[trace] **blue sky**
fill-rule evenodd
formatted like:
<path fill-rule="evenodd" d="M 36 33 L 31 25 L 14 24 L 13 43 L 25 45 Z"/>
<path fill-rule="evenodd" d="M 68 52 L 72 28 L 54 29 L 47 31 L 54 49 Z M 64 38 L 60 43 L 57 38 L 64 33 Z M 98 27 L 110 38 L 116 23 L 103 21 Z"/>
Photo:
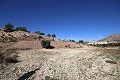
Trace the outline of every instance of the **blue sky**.
<path fill-rule="evenodd" d="M 71 38 L 77 41 L 82 39 L 83 40 L 87 41 L 98 40 L 108 36 L 109 35 L 113 34 L 118 33 L 120 32 L 120 0 L 0 0 L 0 27 L 4 27 L 4 25 L 8 23 L 12 23 L 15 26 L 25 26 L 32 32 L 38 31 L 38 30 L 46 33 L 46 34 L 50 33 L 51 34 L 55 33 L 56 34 L 58 39 L 69 39 Z"/>

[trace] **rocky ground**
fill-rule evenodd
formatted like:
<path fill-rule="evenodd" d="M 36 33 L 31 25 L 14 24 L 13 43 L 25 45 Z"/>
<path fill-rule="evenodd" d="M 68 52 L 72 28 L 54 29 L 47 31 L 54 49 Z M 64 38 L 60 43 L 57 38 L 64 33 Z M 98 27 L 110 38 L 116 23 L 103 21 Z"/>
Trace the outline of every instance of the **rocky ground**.
<path fill-rule="evenodd" d="M 15 64 L 11 64 L 5 68 L 0 71 L 0 80 L 20 80 L 20 77 L 24 77 L 25 78 L 24 74 L 27 73 L 26 74 L 35 70 L 36 69 L 37 69 L 36 72 L 32 72 L 35 74 L 30 75 L 28 79 L 29 80 L 120 80 L 120 54 L 119 52 L 115 52 L 115 53 L 117 56 L 109 54 L 111 51 L 109 53 L 109 50 L 101 48 L 102 49 L 98 48 L 86 47 L 85 48 L 71 49 L 40 49 L 34 50 L 18 51 L 18 59 L 21 61 Z M 117 50 L 112 50 L 113 52 L 113 53 Z"/>

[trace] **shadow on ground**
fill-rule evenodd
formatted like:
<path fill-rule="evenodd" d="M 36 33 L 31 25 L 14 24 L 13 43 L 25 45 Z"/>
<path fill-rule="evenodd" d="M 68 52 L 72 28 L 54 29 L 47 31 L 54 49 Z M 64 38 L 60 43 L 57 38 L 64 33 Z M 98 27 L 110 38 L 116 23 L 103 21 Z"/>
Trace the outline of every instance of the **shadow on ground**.
<path fill-rule="evenodd" d="M 16 80 L 26 80 L 31 76 L 38 70 L 40 69 L 38 68 L 33 71 L 31 71 L 29 72 L 24 74 L 18 79 Z"/>

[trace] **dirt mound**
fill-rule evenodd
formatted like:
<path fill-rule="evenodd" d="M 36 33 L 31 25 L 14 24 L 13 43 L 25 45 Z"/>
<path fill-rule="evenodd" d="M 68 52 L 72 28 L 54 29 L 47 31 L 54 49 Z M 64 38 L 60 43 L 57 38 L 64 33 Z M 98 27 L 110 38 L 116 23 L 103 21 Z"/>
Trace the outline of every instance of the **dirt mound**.
<path fill-rule="evenodd" d="M 18 41 L 20 42 L 16 42 L 13 46 L 12 44 L 12 48 L 16 48 L 21 50 L 22 48 L 22 50 L 27 49 L 41 49 L 42 48 L 41 41 Z M 55 48 L 78 48 L 79 46 L 79 45 L 73 42 L 61 41 L 51 41 L 50 45 L 54 47 Z"/>
<path fill-rule="evenodd" d="M 56 48 L 76 48 L 80 47 L 80 45 L 73 42 L 63 41 L 58 40 L 56 41 L 51 41 L 51 46 L 54 46 Z"/>

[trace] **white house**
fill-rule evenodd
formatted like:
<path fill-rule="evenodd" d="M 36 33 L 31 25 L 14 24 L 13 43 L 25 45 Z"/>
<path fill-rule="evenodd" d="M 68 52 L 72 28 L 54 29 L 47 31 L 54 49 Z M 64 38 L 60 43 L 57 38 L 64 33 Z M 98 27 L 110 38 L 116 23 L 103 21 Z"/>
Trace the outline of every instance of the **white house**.
<path fill-rule="evenodd" d="M 87 44 L 91 44 L 94 45 L 101 44 L 108 44 L 108 41 L 98 41 L 100 42 L 96 41 L 93 41 Z"/>

